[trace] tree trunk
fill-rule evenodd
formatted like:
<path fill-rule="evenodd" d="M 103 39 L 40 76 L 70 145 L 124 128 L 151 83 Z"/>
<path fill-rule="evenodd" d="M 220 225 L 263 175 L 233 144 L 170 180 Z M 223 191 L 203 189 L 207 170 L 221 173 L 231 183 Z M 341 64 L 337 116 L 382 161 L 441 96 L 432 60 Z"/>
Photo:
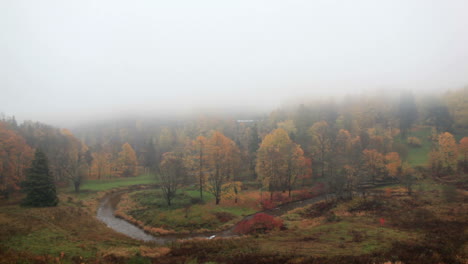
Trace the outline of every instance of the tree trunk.
<path fill-rule="evenodd" d="M 220 198 L 218 197 L 216 197 L 216 205 L 219 205 L 220 201 Z"/>
<path fill-rule="evenodd" d="M 200 175 L 199 182 L 200 198 L 202 201 L 203 199 L 203 184 L 202 175 Z"/>
<path fill-rule="evenodd" d="M 321 164 L 322 162 L 321 167 L 321 176 L 323 179 L 324 175 L 324 169 L 325 165 L 324 167 L 325 163 L 322 159 L 322 161 Z"/>
<path fill-rule="evenodd" d="M 75 193 L 79 193 L 80 189 L 80 185 L 81 183 L 77 181 L 74 182 L 74 187 Z"/>

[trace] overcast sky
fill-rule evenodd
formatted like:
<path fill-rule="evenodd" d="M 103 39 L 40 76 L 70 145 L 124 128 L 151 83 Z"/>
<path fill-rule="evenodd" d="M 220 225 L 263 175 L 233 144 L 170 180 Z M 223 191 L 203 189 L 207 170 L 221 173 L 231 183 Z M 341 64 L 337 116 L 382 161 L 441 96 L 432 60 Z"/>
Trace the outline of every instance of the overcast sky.
<path fill-rule="evenodd" d="M 383 88 L 391 89 L 440 90 L 468 86 L 468 1 L 394 0 L 383 1 L 283 0 L 237 0 L 233 1 L 211 0 L 163 1 L 73 0 L 0 0 L 0 112 L 22 118 L 56 123 L 67 119 L 71 120 L 129 113 L 162 114 L 177 110 L 188 111 L 201 108 L 217 109 L 238 107 L 273 108 L 292 98 L 298 97 L 360 92 Z"/>

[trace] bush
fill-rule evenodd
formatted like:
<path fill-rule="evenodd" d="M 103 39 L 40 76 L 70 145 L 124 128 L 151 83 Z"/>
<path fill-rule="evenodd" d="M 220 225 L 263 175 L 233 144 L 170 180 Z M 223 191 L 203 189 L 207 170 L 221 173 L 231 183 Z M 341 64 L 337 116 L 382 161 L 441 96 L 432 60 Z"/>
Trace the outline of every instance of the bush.
<path fill-rule="evenodd" d="M 419 138 L 415 137 L 408 137 L 407 140 L 408 145 L 412 147 L 421 147 L 422 143 L 421 145 L 421 140 Z"/>
<path fill-rule="evenodd" d="M 280 219 L 264 213 L 259 213 L 254 215 L 252 219 L 242 221 L 235 227 L 235 232 L 241 234 L 247 234 L 266 233 L 274 229 L 279 229 L 284 227 L 283 221 Z"/>

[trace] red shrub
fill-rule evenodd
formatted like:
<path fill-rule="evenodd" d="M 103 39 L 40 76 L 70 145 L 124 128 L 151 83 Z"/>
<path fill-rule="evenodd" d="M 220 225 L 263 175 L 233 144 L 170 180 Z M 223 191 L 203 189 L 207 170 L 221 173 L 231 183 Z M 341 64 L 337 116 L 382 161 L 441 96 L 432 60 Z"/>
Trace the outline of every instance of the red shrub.
<path fill-rule="evenodd" d="M 283 227 L 283 223 L 282 219 L 276 218 L 270 215 L 263 213 L 259 213 L 254 215 L 252 219 L 242 221 L 236 226 L 235 231 L 236 233 L 243 234 L 265 233 L 269 231 L 274 229 L 278 229 Z"/>
<path fill-rule="evenodd" d="M 264 210 L 268 210 L 272 209 L 276 207 L 276 203 L 275 203 L 268 198 L 261 200 L 260 203 L 262 209 Z"/>

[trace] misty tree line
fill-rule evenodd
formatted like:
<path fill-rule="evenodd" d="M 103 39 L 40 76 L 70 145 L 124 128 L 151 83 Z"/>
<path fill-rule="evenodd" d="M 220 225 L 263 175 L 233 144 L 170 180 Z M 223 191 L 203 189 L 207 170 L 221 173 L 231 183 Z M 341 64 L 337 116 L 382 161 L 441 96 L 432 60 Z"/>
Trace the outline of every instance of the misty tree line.
<path fill-rule="evenodd" d="M 204 190 L 211 192 L 220 201 L 223 192 L 240 188 L 237 182 L 256 181 L 272 193 L 276 191 L 289 191 L 299 185 L 308 185 L 313 179 L 324 181 L 335 192 L 355 190 L 359 187 L 376 184 L 387 179 L 399 179 L 410 184 L 415 174 L 429 170 L 433 175 L 442 176 L 466 171 L 466 148 L 462 141 L 456 141 L 453 136 L 465 135 L 468 130 L 468 103 L 462 98 L 467 98 L 467 88 L 437 96 L 420 96 L 403 92 L 399 97 L 369 96 L 349 96 L 339 101 L 319 101 L 278 109 L 266 115 L 207 115 L 176 120 L 152 119 L 141 119 L 110 121 L 80 127 L 71 131 L 57 128 L 37 122 L 28 121 L 18 125 L 14 118 L 2 117 L 0 129 L 0 153 L 2 160 L 0 171 L 0 189 L 5 196 L 19 189 L 19 183 L 24 177 L 24 171 L 30 165 L 33 149 L 40 149 L 46 154 L 50 164 L 50 170 L 57 184 L 63 186 L 72 182 L 77 192 L 84 179 L 102 180 L 117 177 L 131 177 L 139 174 L 153 172 L 163 176 L 169 183 L 171 174 L 184 174 L 183 183 L 199 185 L 201 196 Z M 420 144 L 421 138 L 409 137 L 410 131 L 422 126 L 432 127 L 430 162 L 426 168 L 413 168 L 406 163 L 409 147 Z M 165 192 L 169 198 L 181 182 L 171 182 Z M 200 158 L 200 143 L 206 141 L 205 157 Z M 214 154 L 217 148 L 221 152 L 231 148 L 230 154 L 222 153 Z M 237 119 L 251 119 L 255 122 L 238 122 Z M 214 142 L 213 135 L 218 135 L 219 147 Z M 185 170 L 177 171 L 182 164 Z"/>

